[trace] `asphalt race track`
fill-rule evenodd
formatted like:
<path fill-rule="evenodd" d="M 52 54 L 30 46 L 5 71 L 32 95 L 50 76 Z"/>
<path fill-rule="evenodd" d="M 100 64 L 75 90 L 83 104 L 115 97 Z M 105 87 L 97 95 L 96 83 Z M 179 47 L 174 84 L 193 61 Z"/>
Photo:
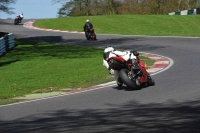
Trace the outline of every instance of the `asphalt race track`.
<path fill-rule="evenodd" d="M 161 73 L 152 76 L 156 82 L 155 86 L 149 87 L 136 91 L 127 91 L 122 87 L 121 89 L 116 86 L 108 86 L 101 89 L 46 99 L 33 101 L 24 103 L 0 107 L 0 133 L 58 133 L 62 132 L 67 133 L 92 133 L 96 132 L 101 133 L 114 133 L 118 132 L 137 133 L 200 133 L 200 77 L 200 38 L 166 37 L 125 36 L 113 35 L 97 35 L 97 41 L 87 41 L 83 34 L 64 33 L 36 30 L 24 28 L 23 25 L 14 25 L 12 20 L 0 20 L 0 31 L 14 33 L 16 38 L 21 38 L 46 41 L 56 43 L 68 43 L 76 45 L 103 47 L 110 45 L 118 49 L 133 49 L 144 52 L 152 53 L 165 56 L 173 59 L 174 63 L 172 67 Z M 24 23 L 28 21 L 24 19 Z"/>

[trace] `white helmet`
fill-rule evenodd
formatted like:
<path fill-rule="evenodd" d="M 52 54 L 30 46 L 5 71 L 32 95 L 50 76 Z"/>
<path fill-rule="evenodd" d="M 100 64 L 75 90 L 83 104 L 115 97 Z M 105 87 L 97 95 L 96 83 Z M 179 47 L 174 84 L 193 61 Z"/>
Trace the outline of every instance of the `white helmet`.
<path fill-rule="evenodd" d="M 109 45 L 106 49 L 105 47 L 104 53 L 111 52 L 115 51 L 114 50 L 114 48 L 110 46 Z"/>
<path fill-rule="evenodd" d="M 86 22 L 91 22 L 88 20 L 86 20 Z"/>

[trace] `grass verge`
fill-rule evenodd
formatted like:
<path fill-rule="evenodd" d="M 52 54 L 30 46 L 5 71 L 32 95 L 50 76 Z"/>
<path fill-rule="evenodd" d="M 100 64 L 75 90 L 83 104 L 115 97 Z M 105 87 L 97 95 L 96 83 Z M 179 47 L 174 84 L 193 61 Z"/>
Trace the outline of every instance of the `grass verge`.
<path fill-rule="evenodd" d="M 45 28 L 64 30 L 83 31 L 83 26 L 85 22 L 86 19 L 90 19 L 90 20 L 94 26 L 96 34 L 104 33 L 107 34 L 113 34 L 134 35 L 140 35 L 161 36 L 179 36 L 200 37 L 200 15 L 145 15 L 109 15 L 107 16 L 101 16 L 77 17 L 61 18 L 51 19 L 37 20 L 34 24 L 34 26 Z"/>

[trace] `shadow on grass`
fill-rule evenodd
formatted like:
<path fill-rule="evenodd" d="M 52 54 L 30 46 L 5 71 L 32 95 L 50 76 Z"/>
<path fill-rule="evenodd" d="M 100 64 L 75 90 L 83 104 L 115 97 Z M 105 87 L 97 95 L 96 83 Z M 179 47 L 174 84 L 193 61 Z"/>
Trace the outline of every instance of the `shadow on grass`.
<path fill-rule="evenodd" d="M 30 39 L 20 39 L 15 41 L 15 43 L 17 46 L 7 54 L 6 55 L 6 62 L 12 62 L 12 60 L 18 61 L 23 60 L 29 60 L 35 58 L 51 57 L 52 58 L 89 58 L 94 57 L 102 52 L 100 49 L 93 47 L 87 47 L 71 45 L 52 44 L 46 43 L 45 38 L 47 37 L 43 37 L 43 40 L 44 42 L 39 41 L 40 39 L 37 41 L 37 39 L 33 39 L 33 38 L 30 40 L 35 40 L 33 41 L 29 41 Z M 50 43 L 52 38 L 53 41 L 55 39 L 52 37 L 48 39 L 50 39 Z"/>
<path fill-rule="evenodd" d="M 131 37 L 132 38 L 127 37 L 123 37 L 110 39 L 106 39 L 94 41 L 91 40 L 89 41 L 85 39 L 64 39 L 60 36 L 40 36 L 36 37 L 21 38 L 20 40 L 17 39 L 16 43 L 18 46 L 10 52 L 9 53 L 6 57 L 10 58 L 6 62 L 10 62 L 13 60 L 29 60 L 33 58 L 49 57 L 54 58 L 90 58 L 95 56 L 99 54 L 103 54 L 103 50 L 101 49 L 94 49 L 98 47 L 99 47 L 103 48 L 107 46 L 112 46 L 117 49 L 132 49 L 140 51 L 143 50 L 160 49 L 165 48 L 165 47 L 146 44 L 142 44 L 141 46 L 140 42 L 143 43 L 145 42 L 142 42 L 147 40 L 145 38 Z M 81 46 L 91 46 L 89 47 L 79 47 Z M 46 42 L 48 43 L 43 43 Z"/>
<path fill-rule="evenodd" d="M 14 63 L 18 61 L 21 61 L 19 60 L 12 60 L 10 61 L 0 62 L 0 67 L 8 65 Z"/>
<path fill-rule="evenodd" d="M 1 121 L 0 132 L 5 133 L 37 133 L 46 132 L 51 133 L 56 132 L 79 133 L 92 133 L 96 132 L 101 133 L 114 133 L 118 132 L 131 133 L 191 133 L 200 133 L 200 117 L 199 113 L 200 109 L 199 101 L 193 101 L 181 103 L 170 101 L 165 104 L 140 104 L 135 101 L 132 101 L 123 106 L 113 105 L 108 104 L 104 109 L 98 109 L 72 110 L 68 109 L 64 110 L 60 110 L 55 112 L 43 112 L 42 114 L 32 115 L 22 118 L 10 121 Z"/>

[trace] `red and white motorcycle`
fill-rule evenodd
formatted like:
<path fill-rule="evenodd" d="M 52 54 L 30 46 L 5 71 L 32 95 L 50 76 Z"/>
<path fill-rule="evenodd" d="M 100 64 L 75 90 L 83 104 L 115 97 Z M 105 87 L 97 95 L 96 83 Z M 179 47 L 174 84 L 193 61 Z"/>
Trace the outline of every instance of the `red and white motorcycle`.
<path fill-rule="evenodd" d="M 23 18 L 20 18 L 18 15 L 14 20 L 14 24 L 16 25 L 20 23 L 21 23 L 21 22 Z"/>
<path fill-rule="evenodd" d="M 119 71 L 119 73 L 118 80 L 123 82 L 128 88 L 133 89 L 139 89 L 143 86 L 142 85 L 148 84 L 147 85 L 151 86 L 155 85 L 155 81 L 154 80 L 147 71 L 146 68 L 145 64 L 141 61 L 139 57 L 139 53 L 137 51 L 136 59 L 129 59 L 126 61 L 122 56 L 118 56 L 118 55 L 108 58 L 107 61 L 111 69 Z M 122 84 L 118 84 L 118 86 L 122 86 Z"/>
<path fill-rule="evenodd" d="M 96 37 L 96 35 L 94 31 L 94 28 L 91 28 L 89 31 L 89 32 L 86 37 L 87 40 L 97 40 Z"/>

